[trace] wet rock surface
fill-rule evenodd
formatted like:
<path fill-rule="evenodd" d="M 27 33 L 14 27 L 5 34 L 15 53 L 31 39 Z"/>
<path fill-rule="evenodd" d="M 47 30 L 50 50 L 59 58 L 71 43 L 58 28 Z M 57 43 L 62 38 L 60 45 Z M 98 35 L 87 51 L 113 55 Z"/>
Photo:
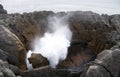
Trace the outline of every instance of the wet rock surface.
<path fill-rule="evenodd" d="M 49 63 L 47 59 L 47 58 L 44 57 L 40 54 L 38 54 L 32 53 L 30 58 L 28 59 L 30 63 L 31 65 L 32 63 L 33 68 L 36 68 L 44 66 L 49 65 Z"/>
<path fill-rule="evenodd" d="M 79 73 L 77 72 L 73 72 L 63 69 L 55 69 L 48 67 L 50 66 L 45 66 L 40 68 L 39 68 L 29 71 L 25 71 L 22 76 L 23 77 L 78 77 L 79 75 Z"/>
<path fill-rule="evenodd" d="M 20 77 L 18 76 L 27 77 L 120 77 L 120 56 L 119 58 L 120 52 L 120 47 L 119 43 L 120 39 L 120 15 L 100 15 L 89 11 L 83 12 L 84 11 L 66 12 L 68 13 L 63 12 L 55 13 L 51 11 L 43 11 L 30 13 L 18 14 L 19 13 L 13 14 L 7 14 L 2 5 L 0 5 L 0 60 L 0 76 L 3 77 Z M 36 37 L 37 36 L 42 37 L 44 33 L 47 29 L 46 27 L 48 24 L 48 17 L 53 15 L 64 16 L 64 15 L 68 15 L 68 22 L 70 26 L 70 28 L 73 33 L 73 35 L 71 45 L 69 48 L 68 54 L 66 60 L 60 62 L 57 67 L 56 69 L 51 68 L 48 66 L 44 66 L 48 64 L 47 63 L 40 55 L 32 55 L 31 59 L 30 60 L 33 65 L 33 66 L 37 69 L 22 71 L 26 69 L 25 58 L 26 58 L 26 54 L 29 49 L 33 49 L 32 46 L 33 41 Z M 38 62 L 40 61 L 41 63 Z"/>
<path fill-rule="evenodd" d="M 81 46 L 85 46 L 84 43 L 82 44 L 75 44 L 77 45 L 74 44 L 73 43 L 69 49 L 68 55 L 66 59 L 65 60 L 60 62 L 57 66 L 57 68 L 66 68 L 66 69 L 78 71 L 78 70 L 82 69 L 83 65 L 90 61 L 95 59 L 96 56 L 94 54 L 89 48 L 85 47 L 85 48 Z M 80 68 L 77 68 L 78 67 Z"/>

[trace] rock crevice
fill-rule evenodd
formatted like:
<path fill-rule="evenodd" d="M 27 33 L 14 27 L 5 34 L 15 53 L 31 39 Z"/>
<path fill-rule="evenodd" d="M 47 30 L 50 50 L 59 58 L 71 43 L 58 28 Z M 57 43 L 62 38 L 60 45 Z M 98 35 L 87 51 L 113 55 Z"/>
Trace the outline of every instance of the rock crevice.
<path fill-rule="evenodd" d="M 119 58 L 120 52 L 120 48 L 119 44 L 120 40 L 120 16 L 119 14 L 115 15 L 110 15 L 104 14 L 106 15 L 100 15 L 96 13 L 94 13 L 90 11 L 78 11 L 70 12 L 64 13 L 66 12 L 61 12 L 55 13 L 51 11 L 43 11 L 28 13 L 18 14 L 20 13 L 11 14 L 7 14 L 7 13 L 6 9 L 5 11 L 2 5 L 0 5 L 0 59 L 8 62 L 8 65 L 14 65 L 10 68 L 14 69 L 11 71 L 8 67 L 5 72 L 0 70 L 0 76 L 4 76 L 4 75 L 10 77 L 15 77 L 15 75 L 16 71 L 20 71 L 17 69 L 21 69 L 22 73 L 23 73 L 23 77 L 34 77 L 32 76 L 41 77 L 70 77 L 78 77 L 80 74 L 80 77 L 101 77 L 99 76 L 106 77 L 120 77 L 120 66 L 119 68 L 120 61 L 119 63 L 120 57 Z M 48 18 L 55 15 L 59 16 L 63 16 L 68 15 L 68 23 L 72 32 L 73 32 L 73 36 L 71 41 L 71 45 L 68 50 L 68 54 L 67 57 L 64 61 L 60 61 L 60 62 L 55 70 L 49 67 L 48 68 L 38 69 L 36 68 L 44 67 L 44 62 L 43 60 L 43 64 L 38 64 L 40 63 L 36 62 L 41 60 L 40 56 L 31 57 L 31 59 L 36 58 L 30 61 L 32 62 L 33 60 L 33 65 L 36 69 L 30 70 L 32 71 L 23 72 L 22 70 L 26 70 L 26 66 L 25 62 L 26 56 L 27 51 L 33 49 L 33 42 L 36 37 L 42 37 L 45 32 L 46 32 L 48 23 Z M 93 64 L 89 65 L 89 64 L 84 67 L 82 66 L 94 60 L 95 60 Z M 46 61 L 45 65 L 49 65 Z M 6 71 L 10 71 L 9 72 L 6 75 Z M 8 76 L 9 74 L 10 72 L 10 76 Z"/>

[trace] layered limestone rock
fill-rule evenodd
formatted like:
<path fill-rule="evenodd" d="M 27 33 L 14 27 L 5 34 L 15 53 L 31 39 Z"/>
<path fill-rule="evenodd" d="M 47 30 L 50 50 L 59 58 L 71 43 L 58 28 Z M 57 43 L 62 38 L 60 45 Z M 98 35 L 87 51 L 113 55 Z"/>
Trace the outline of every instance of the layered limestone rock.
<path fill-rule="evenodd" d="M 49 11 L 44 11 L 28 13 L 21 14 L 15 13 L 17 14 L 7 14 L 7 13 L 3 8 L 1 4 L 0 6 L 0 59 L 5 60 L 3 61 L 8 61 L 10 64 L 18 66 L 21 69 L 26 69 L 25 61 L 26 53 L 29 49 L 33 49 L 32 43 L 36 37 L 42 37 L 45 32 L 46 32 L 48 23 L 48 17 L 56 15 L 61 16 L 68 15 L 68 23 L 73 34 L 71 45 L 69 48 L 68 53 L 66 60 L 62 61 L 58 64 L 57 68 L 61 69 L 65 69 L 80 72 L 82 68 L 83 70 L 83 65 L 93 60 L 97 57 L 97 59 L 93 62 L 89 64 L 88 65 L 81 76 L 88 77 L 97 77 L 96 74 L 99 73 L 104 76 L 107 77 L 111 76 L 115 77 L 119 77 L 119 55 L 118 57 L 119 52 L 119 48 L 115 46 L 115 49 L 111 49 L 110 48 L 117 44 L 120 40 L 120 15 L 110 15 L 112 16 L 106 15 L 100 15 L 89 11 L 83 12 L 84 11 L 66 12 L 68 13 L 62 12 L 56 13 Z M 44 69 L 43 67 L 43 70 L 39 69 L 36 71 L 37 70 L 28 71 L 24 73 L 23 77 L 30 76 L 34 76 L 38 77 L 45 74 L 48 76 L 46 77 L 51 77 L 49 76 L 56 77 L 60 77 L 59 75 L 66 73 L 64 77 L 70 76 L 72 77 L 72 74 L 68 74 L 64 71 L 56 72 L 52 70 L 52 73 L 49 71 L 46 72 L 46 68 Z M 37 55 L 34 60 L 36 63 L 33 67 L 37 67 L 41 65 L 42 64 L 40 64 L 36 62 L 41 60 Z M 95 73 L 91 72 L 91 70 L 97 72 Z M 2 76 L 3 73 L 1 71 L 0 75 Z M 112 67 L 115 63 L 116 67 Z M 109 49 L 111 50 L 110 51 L 106 50 L 104 49 Z M 113 61 L 117 60 L 117 61 L 113 63 Z M 38 74 L 40 72 L 43 74 Z M 52 76 L 54 74 L 58 74 L 56 75 Z M 45 64 L 43 63 L 42 67 Z M 75 76 L 78 77 L 78 76 L 79 75 Z M 99 54 L 98 56 L 96 55 Z M 104 63 L 107 62 L 106 64 Z M 45 73 L 50 73 L 48 74 Z M 48 75 L 51 74 L 52 74 L 52 75 Z"/>
<path fill-rule="evenodd" d="M 89 48 L 96 54 L 97 54 L 102 51 L 102 50 L 111 48 L 115 42 L 109 40 L 112 35 L 110 35 L 110 32 L 116 31 L 116 29 L 114 29 L 115 25 L 111 25 L 111 23 L 109 23 L 110 19 L 109 17 L 111 16 L 106 16 L 109 18 L 104 17 L 104 15 L 102 16 L 98 14 L 91 12 L 86 12 L 76 11 L 78 12 L 73 12 L 71 13 L 72 15 L 69 19 L 71 29 L 73 33 L 73 38 L 72 43 L 86 43 L 88 47 Z"/>
<path fill-rule="evenodd" d="M 27 50 L 32 49 L 33 45 L 32 44 L 36 37 L 42 37 L 43 33 L 46 31 L 46 27 L 48 23 L 47 20 L 48 16 L 54 14 L 53 12 L 49 11 L 41 11 L 41 12 L 25 13 L 21 14 L 15 13 L 17 14 L 12 14 L 8 15 L 6 19 L 4 21 L 9 29 L 17 36 L 18 36 L 18 37 L 24 45 Z"/>
<path fill-rule="evenodd" d="M 81 44 L 72 44 L 70 48 L 69 49 L 68 54 L 66 59 L 60 62 L 57 66 L 57 68 L 61 69 L 59 68 L 65 68 L 71 70 L 77 71 L 82 69 L 84 64 L 85 64 L 90 61 L 95 59 L 96 56 L 94 54 L 86 45 L 85 43 Z"/>
<path fill-rule="evenodd" d="M 34 76 L 41 77 L 119 77 L 120 75 L 120 56 L 119 58 L 120 52 L 120 44 L 118 45 L 113 46 L 110 50 L 105 50 L 98 54 L 97 58 L 93 61 L 85 64 L 83 71 L 81 70 L 77 71 L 73 70 L 61 69 L 55 69 L 51 68 L 48 66 L 46 66 L 39 68 L 28 71 L 26 71 L 21 75 L 24 77 L 29 77 L 33 76 L 34 77 Z M 75 69 L 79 68 L 81 67 L 78 67 Z"/>
<path fill-rule="evenodd" d="M 98 54 L 96 59 L 94 59 L 96 60 L 86 65 L 84 70 L 82 74 L 81 73 L 80 77 L 119 77 L 120 75 L 120 55 L 119 57 L 120 53 L 120 45 L 117 45 L 117 48 L 115 45 L 112 49 L 111 47 L 111 50 L 105 50 L 103 51 L 99 54 Z"/>
<path fill-rule="evenodd" d="M 3 25 L 0 25 L 0 36 L 1 34 L 0 41 L 0 48 L 4 51 L 8 53 L 8 60 L 11 64 L 19 66 L 21 68 L 25 68 L 25 61 L 24 63 L 25 55 L 25 49 L 22 43 L 17 36 L 13 33 L 7 28 Z"/>

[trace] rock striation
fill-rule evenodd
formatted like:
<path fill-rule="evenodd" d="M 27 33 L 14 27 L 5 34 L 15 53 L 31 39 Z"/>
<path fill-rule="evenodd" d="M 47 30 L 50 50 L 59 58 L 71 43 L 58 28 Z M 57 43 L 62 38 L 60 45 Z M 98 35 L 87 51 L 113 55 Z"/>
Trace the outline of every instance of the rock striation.
<path fill-rule="evenodd" d="M 17 77 L 15 76 L 19 74 L 20 76 L 20 72 L 19 69 L 15 66 L 8 64 L 8 62 L 6 61 L 0 60 L 0 77 Z M 14 71 L 15 70 L 17 71 Z"/>
<path fill-rule="evenodd" d="M 7 28 L 3 25 L 0 25 L 0 36 L 1 34 L 0 41 L 0 48 L 4 51 L 10 55 L 6 55 L 8 56 L 8 61 L 12 64 L 19 66 L 22 64 L 20 63 L 24 63 L 24 61 L 25 55 L 24 57 L 25 53 L 25 49 L 23 45 L 17 36 L 14 34 Z M 22 68 L 21 66 L 20 68 Z"/>
<path fill-rule="evenodd" d="M 116 46 L 113 47 L 109 50 L 105 50 L 101 52 L 101 53 L 97 55 L 97 59 L 96 57 L 95 61 L 91 62 L 86 65 L 84 70 L 82 74 L 81 73 L 80 77 L 119 77 L 120 75 L 120 55 L 119 57 L 120 53 L 120 45 L 116 45 Z M 117 46 L 117 49 L 116 47 Z"/>
<path fill-rule="evenodd" d="M 51 11 L 43 11 L 28 13 L 18 14 L 20 13 L 11 14 L 7 14 L 7 13 L 6 9 L 5 11 L 2 5 L 0 5 L 0 64 L 4 66 L 4 62 L 7 62 L 7 67 L 5 67 L 5 71 L 1 70 L 4 67 L 0 66 L 0 76 L 3 77 L 14 77 L 21 74 L 24 77 L 34 77 L 32 76 L 39 77 L 103 77 L 120 77 L 120 60 L 120 56 L 119 58 L 120 52 L 120 44 L 119 46 L 120 38 L 120 14 L 113 15 L 109 15 L 105 14 L 101 15 L 94 13 L 90 11 L 78 11 L 70 12 L 64 13 L 66 12 L 61 12 L 55 13 Z M 68 15 L 68 21 L 70 28 L 73 33 L 73 36 L 71 42 L 71 46 L 69 47 L 68 54 L 66 60 L 60 62 L 57 67 L 58 68 L 54 69 L 43 65 L 48 65 L 48 63 L 46 59 L 37 54 L 32 56 L 30 60 L 33 65 L 36 69 L 34 69 L 30 71 L 24 71 L 22 70 L 26 70 L 26 62 L 25 64 L 26 55 L 27 51 L 33 49 L 32 43 L 37 36 L 42 37 L 45 32 L 46 32 L 48 23 L 48 17 L 53 16 L 56 15 L 61 16 Z M 41 63 L 37 62 L 41 60 Z"/>

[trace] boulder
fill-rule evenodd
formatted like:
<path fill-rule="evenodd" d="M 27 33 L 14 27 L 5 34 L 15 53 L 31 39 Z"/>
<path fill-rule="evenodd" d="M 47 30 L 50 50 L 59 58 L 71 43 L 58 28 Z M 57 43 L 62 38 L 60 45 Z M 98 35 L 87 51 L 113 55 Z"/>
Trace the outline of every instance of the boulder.
<path fill-rule="evenodd" d="M 47 59 L 47 58 L 44 57 L 40 54 L 38 54 L 32 53 L 30 59 L 29 57 L 29 62 L 32 64 L 33 68 L 36 68 L 44 66 L 49 65 L 49 63 Z"/>

